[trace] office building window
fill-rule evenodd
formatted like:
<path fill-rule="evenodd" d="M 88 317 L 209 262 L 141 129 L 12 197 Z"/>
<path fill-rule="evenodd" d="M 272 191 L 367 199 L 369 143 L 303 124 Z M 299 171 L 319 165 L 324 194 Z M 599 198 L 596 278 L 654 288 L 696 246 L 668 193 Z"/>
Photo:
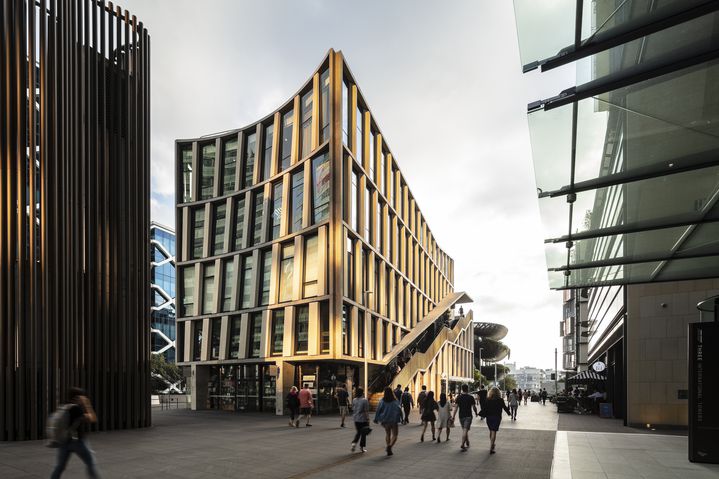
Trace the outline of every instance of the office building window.
<path fill-rule="evenodd" d="M 305 305 L 301 306 L 297 306 L 295 312 L 295 354 L 307 354 L 308 350 L 309 324 L 309 306 Z"/>
<path fill-rule="evenodd" d="M 265 305 L 269 304 L 270 294 L 270 286 L 272 262 L 272 255 L 271 250 L 267 250 L 262 253 L 262 269 L 261 286 L 262 286 L 260 298 L 260 304 Z"/>
<path fill-rule="evenodd" d="M 387 332 L 388 326 L 386 322 L 382 321 L 380 323 L 382 339 L 382 349 L 381 354 L 383 355 L 387 353 L 388 349 L 388 343 Z"/>
<path fill-rule="evenodd" d="M 364 313 L 360 312 L 358 319 L 358 327 L 357 331 L 358 343 L 358 357 L 364 357 L 365 353 L 365 318 Z"/>
<path fill-rule="evenodd" d="M 363 117 L 363 113 L 359 105 L 356 110 L 356 117 L 355 121 L 356 133 L 355 159 L 361 166 L 363 163 L 363 132 L 364 126 Z"/>
<path fill-rule="evenodd" d="M 309 155 L 312 150 L 312 137 L 311 133 L 312 127 L 312 113 L 313 91 L 311 90 L 301 97 L 301 124 L 302 122 L 301 131 L 301 159 Z"/>
<path fill-rule="evenodd" d="M 375 257 L 374 268 L 374 282 L 372 291 L 374 292 L 372 296 L 374 300 L 374 310 L 377 311 L 379 310 L 379 301 L 380 279 L 380 270 L 381 264 L 379 259 Z"/>
<path fill-rule="evenodd" d="M 241 337 L 241 320 L 240 316 L 234 316 L 230 318 L 230 323 L 231 328 L 230 335 L 230 358 L 235 359 L 239 359 L 239 353 Z"/>
<path fill-rule="evenodd" d="M 193 210 L 193 240 L 192 259 L 202 258 L 203 254 L 204 232 L 205 210 L 205 206 L 199 206 Z"/>
<path fill-rule="evenodd" d="M 273 200 L 271 222 L 272 220 L 272 226 L 271 231 L 273 240 L 280 236 L 280 230 L 282 214 L 283 190 L 283 182 L 279 181 L 273 185 Z"/>
<path fill-rule="evenodd" d="M 374 131 L 370 128 L 369 135 L 369 157 L 368 161 L 369 165 L 368 172 L 369 170 L 369 176 L 372 181 L 376 181 L 375 174 L 375 160 L 376 162 L 375 153 L 375 135 Z"/>
<path fill-rule="evenodd" d="M 224 266 L 224 271 L 222 303 L 222 312 L 231 311 L 235 309 L 232 299 L 235 275 L 234 274 L 234 259 L 228 259 L 223 262 Z"/>
<path fill-rule="evenodd" d="M 262 313 L 260 312 L 250 313 L 249 319 L 250 321 L 248 330 L 250 342 L 249 346 L 250 358 L 256 358 L 260 357 L 262 329 Z"/>
<path fill-rule="evenodd" d="M 349 87 L 347 83 L 343 79 L 342 86 L 342 138 L 343 144 L 349 147 L 350 145 L 350 139 L 349 135 L 350 123 L 351 106 L 349 100 Z"/>
<path fill-rule="evenodd" d="M 245 195 L 241 195 L 238 199 L 236 203 L 235 209 L 234 228 L 234 247 L 236 251 L 242 248 L 244 226 L 245 220 Z"/>
<path fill-rule="evenodd" d="M 324 154 L 317 157 L 312 160 L 313 198 L 313 213 L 314 225 L 329 219 L 330 185 L 331 181 L 330 166 L 327 156 Z"/>
<path fill-rule="evenodd" d="M 242 290 L 241 308 L 245 309 L 252 306 L 251 287 L 253 264 L 253 258 L 250 254 L 244 257 L 241 281 L 241 292 Z"/>
<path fill-rule="evenodd" d="M 262 230 L 262 226 L 264 214 L 264 195 L 262 191 L 256 191 L 254 194 L 253 208 L 254 206 L 253 219 L 253 233 L 252 240 L 254 245 L 261 243 L 263 239 Z"/>
<path fill-rule="evenodd" d="M 253 133 L 247 136 L 244 161 L 243 166 L 243 188 L 250 187 L 253 183 L 255 162 L 256 156 L 256 134 Z"/>
<path fill-rule="evenodd" d="M 360 299 L 361 304 L 368 306 L 368 295 L 364 292 L 369 291 L 370 286 L 369 267 L 369 255 L 368 250 L 362 248 L 361 252 L 362 256 L 361 258 L 362 270 L 362 296 Z"/>
<path fill-rule="evenodd" d="M 194 265 L 181 268 L 182 280 L 182 305 L 181 316 L 186 317 L 195 315 L 195 267 Z"/>
<path fill-rule="evenodd" d="M 351 210 L 350 214 L 351 226 L 354 231 L 358 232 L 358 190 L 358 175 L 352 170 L 351 175 L 350 208 Z"/>
<path fill-rule="evenodd" d="M 273 146 L 274 130 L 274 124 L 270 124 L 265 127 L 264 144 L 264 148 L 262 160 L 262 176 L 261 180 L 265 180 L 270 178 L 272 169 Z"/>
<path fill-rule="evenodd" d="M 387 179 L 386 164 L 386 160 L 384 150 L 380 150 L 380 170 L 377 181 L 378 188 L 381 182 L 382 193 L 386 196 L 387 194 Z"/>
<path fill-rule="evenodd" d="M 223 160 L 223 194 L 227 194 L 235 190 L 235 178 L 237 159 L 237 140 L 235 139 L 225 141 L 224 145 Z"/>
<path fill-rule="evenodd" d="M 351 347 L 351 326 L 350 309 L 345 303 L 342 306 L 342 351 L 344 355 L 350 355 Z"/>
<path fill-rule="evenodd" d="M 305 243 L 304 266 L 303 295 L 304 298 L 315 296 L 318 294 L 318 273 L 319 269 L 318 246 L 318 237 L 315 235 L 306 238 Z"/>
<path fill-rule="evenodd" d="M 271 355 L 282 355 L 283 351 L 284 331 L 284 309 L 277 309 L 272 311 L 271 341 Z"/>
<path fill-rule="evenodd" d="M 294 243 L 290 243 L 282 246 L 280 270 L 279 293 L 279 302 L 291 301 L 292 297 L 293 278 L 294 268 Z"/>
<path fill-rule="evenodd" d="M 302 170 L 292 175 L 291 213 L 291 217 L 290 232 L 295 232 L 302 229 L 303 205 L 303 194 L 304 172 Z"/>
<path fill-rule="evenodd" d="M 211 338 L 210 359 L 218 359 L 220 355 L 221 324 L 221 318 L 213 318 L 211 321 Z"/>
<path fill-rule="evenodd" d="M 371 359 L 377 359 L 377 324 L 379 320 L 373 317 L 370 317 L 370 355 Z"/>
<path fill-rule="evenodd" d="M 369 188 L 365 188 L 365 195 L 364 228 L 364 236 L 366 240 L 369 244 L 374 244 L 374 239 L 372 236 L 372 229 L 371 224 L 372 220 L 371 211 L 372 196 L 372 192 Z"/>
<path fill-rule="evenodd" d="M 320 318 L 320 353 L 330 353 L 330 331 L 329 310 L 329 306 L 327 302 L 321 302 L 319 310 Z"/>
<path fill-rule="evenodd" d="M 204 264 L 203 287 L 203 314 L 214 313 L 215 312 L 215 268 L 214 263 Z"/>
<path fill-rule="evenodd" d="M 320 80 L 320 143 L 329 140 L 330 106 L 329 92 L 330 88 L 330 83 L 329 70 L 326 70 L 321 73 Z"/>
<path fill-rule="evenodd" d="M 187 147 L 182 149 L 181 155 L 182 161 L 183 187 L 183 202 L 189 202 L 193 201 L 192 194 L 192 183 L 193 179 L 192 162 L 192 147 Z"/>
<path fill-rule="evenodd" d="M 214 180 L 214 173 L 216 150 L 215 144 L 213 143 L 202 146 L 202 159 L 201 182 L 201 193 L 200 198 L 201 200 L 211 198 L 213 194 Z"/>
<path fill-rule="evenodd" d="M 201 359 L 202 346 L 203 336 L 203 320 L 196 320 L 192 322 L 193 343 L 192 360 L 195 361 L 200 361 Z"/>
<path fill-rule="evenodd" d="M 221 254 L 225 252 L 224 247 L 224 243 L 226 219 L 226 203 L 221 203 L 216 206 L 215 211 L 214 238 L 212 255 Z"/>
<path fill-rule="evenodd" d="M 354 299 L 354 255 L 353 257 L 354 244 L 352 239 L 348 237 L 346 243 L 346 260 L 345 275 L 346 273 L 345 282 L 345 296 L 351 299 Z"/>
<path fill-rule="evenodd" d="M 294 116 L 294 111 L 292 110 L 284 114 L 282 118 L 282 133 L 280 170 L 283 171 L 288 168 L 291 164 L 292 139 Z"/>

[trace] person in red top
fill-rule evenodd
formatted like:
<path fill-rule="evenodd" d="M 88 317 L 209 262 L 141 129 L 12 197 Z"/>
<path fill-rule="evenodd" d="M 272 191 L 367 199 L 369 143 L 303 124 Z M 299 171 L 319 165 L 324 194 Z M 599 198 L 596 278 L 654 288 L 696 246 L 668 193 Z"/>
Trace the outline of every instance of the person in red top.
<path fill-rule="evenodd" d="M 310 418 L 312 413 L 313 405 L 313 400 L 312 393 L 309 389 L 309 385 L 305 383 L 302 390 L 299 393 L 300 409 L 301 417 L 306 419 L 306 427 L 311 427 Z"/>

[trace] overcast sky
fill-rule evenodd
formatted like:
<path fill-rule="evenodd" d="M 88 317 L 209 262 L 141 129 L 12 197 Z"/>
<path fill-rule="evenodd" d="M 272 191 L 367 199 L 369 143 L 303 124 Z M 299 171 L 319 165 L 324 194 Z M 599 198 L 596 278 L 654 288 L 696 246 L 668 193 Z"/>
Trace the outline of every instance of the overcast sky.
<path fill-rule="evenodd" d="M 512 350 L 511 360 L 521 366 L 554 367 L 554 346 L 561 347 L 558 326 L 562 313 L 561 293 L 549 291 L 526 113 L 527 102 L 555 95 L 569 84 L 567 71 L 521 74 L 512 2 L 483 0 L 451 1 L 365 1 L 326 0 L 198 1 L 120 0 L 120 4 L 142 20 L 151 34 L 152 118 L 152 217 L 163 224 L 174 225 L 173 141 L 245 126 L 275 110 L 299 89 L 331 48 L 342 51 L 423 213 L 442 248 L 455 260 L 455 289 L 467 292 L 473 299 L 474 319 L 508 325 L 509 333 L 505 340 Z"/>

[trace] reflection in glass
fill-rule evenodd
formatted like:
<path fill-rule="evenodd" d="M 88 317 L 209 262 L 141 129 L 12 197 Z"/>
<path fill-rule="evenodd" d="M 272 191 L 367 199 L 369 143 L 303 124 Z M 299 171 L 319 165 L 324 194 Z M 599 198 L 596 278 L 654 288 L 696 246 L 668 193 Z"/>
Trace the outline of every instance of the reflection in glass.
<path fill-rule="evenodd" d="M 294 111 L 291 110 L 282 116 L 282 134 L 281 155 L 280 170 L 283 171 L 289 167 L 291 163 L 292 140 L 294 117 Z"/>
<path fill-rule="evenodd" d="M 280 267 L 279 298 L 280 302 L 290 301 L 292 297 L 293 275 L 294 269 L 294 244 L 290 243 L 282 246 L 282 257 Z"/>
<path fill-rule="evenodd" d="M 317 234 L 306 238 L 305 243 L 304 265 L 305 269 L 304 274 L 304 286 L 303 297 L 307 298 L 318 295 L 318 273 L 319 269 L 318 246 L 318 239 Z"/>
<path fill-rule="evenodd" d="M 215 312 L 215 268 L 214 263 L 204 264 L 203 289 L 203 313 L 206 314 Z"/>
<path fill-rule="evenodd" d="M 192 182 L 193 178 L 192 163 L 192 148 L 190 147 L 183 148 L 181 153 L 182 161 L 183 183 L 183 202 L 189 202 L 193 201 L 192 194 Z"/>
<path fill-rule="evenodd" d="M 181 316 L 187 317 L 188 316 L 194 316 L 195 314 L 195 269 L 194 265 L 189 266 L 182 267 L 183 291 Z"/>
<path fill-rule="evenodd" d="M 313 210 L 314 224 L 317 224 L 328 219 L 329 215 L 330 189 L 331 178 L 329 161 L 326 154 L 317 157 L 312 160 L 313 194 Z"/>
<path fill-rule="evenodd" d="M 375 176 L 375 160 L 376 162 L 375 153 L 375 135 L 374 131 L 370 128 L 369 141 L 369 157 L 368 161 L 369 165 L 369 176 L 372 181 L 376 181 Z"/>
<path fill-rule="evenodd" d="M 212 254 L 215 255 L 224 253 L 224 241 L 226 217 L 226 203 L 221 203 L 216 206 L 215 213 L 214 239 L 213 246 L 213 250 Z"/>
<path fill-rule="evenodd" d="M 205 206 L 200 206 L 194 209 L 193 218 L 193 242 L 192 259 L 202 258 L 203 254 L 204 232 Z"/>
<path fill-rule="evenodd" d="M 264 146 L 262 169 L 262 176 L 261 180 L 265 180 L 270 178 L 272 166 L 273 148 L 274 128 L 274 124 L 270 124 L 265 127 Z"/>
<path fill-rule="evenodd" d="M 200 199 L 207 199 L 213 196 L 214 178 L 214 172 L 216 148 L 214 143 L 202 146 L 202 160 L 201 183 L 201 192 Z"/>
<path fill-rule="evenodd" d="M 358 178 L 356 173 L 352 170 L 351 175 L 350 207 L 350 217 L 351 221 L 350 225 L 355 232 L 358 232 L 358 211 L 359 207 L 358 202 Z"/>
<path fill-rule="evenodd" d="M 298 231 L 302 228 L 303 204 L 303 195 L 304 171 L 300 170 L 300 171 L 292 175 L 291 215 L 290 232 L 291 233 Z"/>
<path fill-rule="evenodd" d="M 218 359 L 220 354 L 221 323 L 221 318 L 213 318 L 211 321 L 211 338 L 210 359 Z"/>
<path fill-rule="evenodd" d="M 235 309 L 234 304 L 232 304 L 232 295 L 234 287 L 234 259 L 224 260 L 223 298 L 222 307 L 222 311 L 231 311 Z"/>
<path fill-rule="evenodd" d="M 243 188 L 250 187 L 253 183 L 254 171 L 256 155 L 256 133 L 253 133 L 247 136 L 245 154 L 245 159 L 243 167 Z"/>
<path fill-rule="evenodd" d="M 309 313 L 309 306 L 304 305 L 302 306 L 297 306 L 295 312 L 295 354 L 307 354 L 308 348 Z"/>
<path fill-rule="evenodd" d="M 320 318 L 320 353 L 330 353 L 330 330 L 329 311 L 329 307 L 327 302 L 321 302 L 319 310 Z"/>
<path fill-rule="evenodd" d="M 243 195 L 238 198 L 237 203 L 235 208 L 234 235 L 234 246 L 235 250 L 241 249 L 243 241 L 245 217 L 245 196 Z"/>
<path fill-rule="evenodd" d="M 284 309 L 272 310 L 272 321 L 271 336 L 272 344 L 271 355 L 281 355 L 283 351 L 284 331 Z"/>
<path fill-rule="evenodd" d="M 225 194 L 229 193 L 235 190 L 235 178 L 237 158 L 237 139 L 233 139 L 225 142 L 224 146 L 223 169 L 223 188 L 222 193 Z"/>
<path fill-rule="evenodd" d="M 370 244 L 374 244 L 374 238 L 372 237 L 371 218 L 372 220 L 371 211 L 372 193 L 370 189 L 366 187 L 365 194 L 364 229 L 364 234 L 365 240 L 369 242 Z"/>
<path fill-rule="evenodd" d="M 239 353 L 241 338 L 241 316 L 234 316 L 230 318 L 231 323 L 230 346 L 230 358 L 235 359 L 239 359 Z"/>
<path fill-rule="evenodd" d="M 251 287 L 253 264 L 253 258 L 250 254 L 244 257 L 242 275 L 241 281 L 242 295 L 241 306 L 243 309 L 248 308 L 252 306 L 251 295 Z"/>
<path fill-rule="evenodd" d="M 272 239 L 277 239 L 280 235 L 280 230 L 282 214 L 282 204 L 283 184 L 281 181 L 273 185 L 273 206 L 271 216 L 272 228 L 271 226 Z"/>
<path fill-rule="evenodd" d="M 351 324 L 347 305 L 343 304 L 342 307 L 342 321 L 341 325 L 342 331 L 341 330 L 342 338 L 342 350 L 344 355 L 350 355 L 351 339 Z"/>
<path fill-rule="evenodd" d="M 203 320 L 196 320 L 192 322 L 193 336 L 193 348 L 192 355 L 193 361 L 200 361 L 201 359 L 202 345 L 203 335 Z"/>
<path fill-rule="evenodd" d="M 262 272 L 261 283 L 262 287 L 260 299 L 260 305 L 268 305 L 270 298 L 270 282 L 271 278 L 272 256 L 271 250 L 267 250 L 262 253 Z"/>
<path fill-rule="evenodd" d="M 320 143 L 329 140 L 329 128 L 330 116 L 329 112 L 330 104 L 329 93 L 330 85 L 329 70 L 326 70 L 321 73 L 320 80 Z"/>
<path fill-rule="evenodd" d="M 250 325 L 249 329 L 250 335 L 250 357 L 255 358 L 260 357 L 261 347 L 262 325 L 262 312 L 255 312 L 250 315 Z"/>
<path fill-rule="evenodd" d="M 346 265 L 344 269 L 345 271 L 345 296 L 351 299 L 354 299 L 354 288 L 355 281 L 354 268 L 354 255 L 353 257 L 354 245 L 353 241 L 349 236 L 346 241 Z"/>
<path fill-rule="evenodd" d="M 301 114 L 302 118 L 301 120 L 302 124 L 301 145 L 301 158 L 307 157 L 312 150 L 312 139 L 311 135 L 312 125 L 312 113 L 313 91 L 311 90 L 301 98 Z"/>
<path fill-rule="evenodd" d="M 254 192 L 254 199 L 253 203 L 254 207 L 253 222 L 253 238 L 252 236 L 253 243 L 251 244 L 255 245 L 262 242 L 262 226 L 264 214 L 264 195 L 261 190 Z"/>
<path fill-rule="evenodd" d="M 356 136 L 355 159 L 361 166 L 363 163 L 363 139 L 364 121 L 363 114 L 362 110 L 358 106 L 356 110 Z"/>
<path fill-rule="evenodd" d="M 342 138 L 343 144 L 349 147 L 350 143 L 349 133 L 350 125 L 351 106 L 349 102 L 349 88 L 346 82 L 343 79 L 342 86 Z"/>

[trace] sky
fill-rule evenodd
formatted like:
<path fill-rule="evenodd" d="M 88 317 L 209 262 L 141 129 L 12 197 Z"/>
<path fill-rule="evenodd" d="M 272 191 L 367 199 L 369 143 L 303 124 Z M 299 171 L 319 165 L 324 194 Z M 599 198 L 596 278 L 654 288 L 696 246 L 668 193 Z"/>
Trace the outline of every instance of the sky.
<path fill-rule="evenodd" d="M 342 51 L 386 140 L 440 246 L 455 260 L 455 290 L 468 292 L 475 320 L 502 323 L 510 329 L 505 341 L 512 351 L 510 360 L 521 366 L 554 367 L 554 347 L 561 349 L 558 324 L 562 318 L 562 292 L 549 291 L 526 112 L 527 102 L 554 96 L 573 82 L 573 72 L 561 69 L 548 73 L 522 74 L 512 1 L 476 0 L 439 2 L 428 0 L 361 1 L 337 0 L 188 1 L 168 0 L 120 0 L 120 4 L 145 24 L 151 36 L 152 128 L 152 220 L 174 226 L 174 141 L 245 126 L 272 112 L 295 94 L 316 68 L 330 48 Z"/>

